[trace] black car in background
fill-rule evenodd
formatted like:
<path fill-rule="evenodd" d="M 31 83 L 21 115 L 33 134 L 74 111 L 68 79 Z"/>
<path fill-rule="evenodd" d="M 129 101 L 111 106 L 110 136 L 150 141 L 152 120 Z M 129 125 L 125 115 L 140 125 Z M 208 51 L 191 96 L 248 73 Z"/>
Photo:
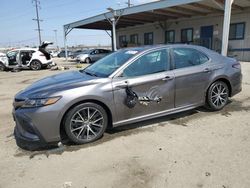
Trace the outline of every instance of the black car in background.
<path fill-rule="evenodd" d="M 66 57 L 66 55 L 65 50 L 63 50 L 59 52 L 57 56 L 60 58 L 61 57 Z M 68 57 L 71 57 L 73 54 L 73 52 L 71 51 L 67 51 L 68 55 Z"/>

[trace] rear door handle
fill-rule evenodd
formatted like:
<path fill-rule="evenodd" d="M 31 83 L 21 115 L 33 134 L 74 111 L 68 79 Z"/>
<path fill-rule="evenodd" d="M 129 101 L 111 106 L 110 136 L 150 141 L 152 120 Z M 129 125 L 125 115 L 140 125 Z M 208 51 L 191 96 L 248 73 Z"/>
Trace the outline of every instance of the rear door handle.
<path fill-rule="evenodd" d="M 173 80 L 174 77 L 172 76 L 166 76 L 161 80 L 166 81 Z"/>

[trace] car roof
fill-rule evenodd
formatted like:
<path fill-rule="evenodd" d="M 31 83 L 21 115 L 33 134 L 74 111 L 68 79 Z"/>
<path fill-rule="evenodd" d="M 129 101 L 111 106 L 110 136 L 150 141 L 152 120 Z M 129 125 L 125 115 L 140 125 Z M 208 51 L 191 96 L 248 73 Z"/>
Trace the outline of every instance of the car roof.
<path fill-rule="evenodd" d="M 36 48 L 16 48 L 18 49 L 13 49 L 7 52 L 16 51 L 21 51 L 19 50 L 26 51 L 32 51 L 30 50 L 36 51 L 38 49 Z"/>
<path fill-rule="evenodd" d="M 203 51 L 209 52 L 210 50 L 202 46 L 187 44 L 160 44 L 156 45 L 147 45 L 138 47 L 134 47 L 122 48 L 119 50 L 126 50 L 137 51 L 142 52 L 155 49 L 164 48 L 174 48 L 179 47 L 177 48 L 183 47 L 181 48 L 186 48 L 186 47 L 195 49 Z"/>

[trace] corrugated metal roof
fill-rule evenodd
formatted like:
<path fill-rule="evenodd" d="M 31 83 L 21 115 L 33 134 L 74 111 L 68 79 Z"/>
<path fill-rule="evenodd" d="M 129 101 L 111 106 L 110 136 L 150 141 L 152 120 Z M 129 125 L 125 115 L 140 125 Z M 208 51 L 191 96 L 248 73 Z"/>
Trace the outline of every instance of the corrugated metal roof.
<path fill-rule="evenodd" d="M 181 18 L 197 16 L 205 16 L 211 14 L 224 14 L 223 6 L 224 7 L 225 0 L 163 0 L 159 1 L 145 4 L 122 9 L 116 10 L 115 9 L 114 13 L 117 17 L 121 16 L 116 26 L 117 29 L 122 28 L 149 23 L 152 23 L 158 21 L 172 20 Z M 81 20 L 71 23 L 64 25 L 65 30 L 75 28 L 86 29 L 109 30 L 113 29 L 111 25 L 107 19 L 113 18 L 113 13 L 107 12 L 102 14 Z M 240 11 L 250 6 L 250 0 L 235 0 L 231 10 L 234 12 Z"/>

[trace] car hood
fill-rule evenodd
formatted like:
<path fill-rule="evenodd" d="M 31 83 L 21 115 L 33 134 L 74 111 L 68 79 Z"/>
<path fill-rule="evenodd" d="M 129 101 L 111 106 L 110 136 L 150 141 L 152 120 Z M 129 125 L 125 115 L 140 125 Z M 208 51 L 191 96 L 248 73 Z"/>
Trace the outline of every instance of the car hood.
<path fill-rule="evenodd" d="M 6 54 L 0 52 L 0 57 L 6 57 Z"/>
<path fill-rule="evenodd" d="M 63 73 L 47 77 L 44 78 L 35 82 L 34 83 L 18 93 L 15 97 L 16 99 L 37 98 L 41 98 L 49 96 L 59 91 L 73 88 L 80 87 L 87 85 L 96 84 L 94 83 L 97 83 L 92 81 L 97 79 L 97 78 L 78 71 L 71 71 L 69 72 Z"/>

